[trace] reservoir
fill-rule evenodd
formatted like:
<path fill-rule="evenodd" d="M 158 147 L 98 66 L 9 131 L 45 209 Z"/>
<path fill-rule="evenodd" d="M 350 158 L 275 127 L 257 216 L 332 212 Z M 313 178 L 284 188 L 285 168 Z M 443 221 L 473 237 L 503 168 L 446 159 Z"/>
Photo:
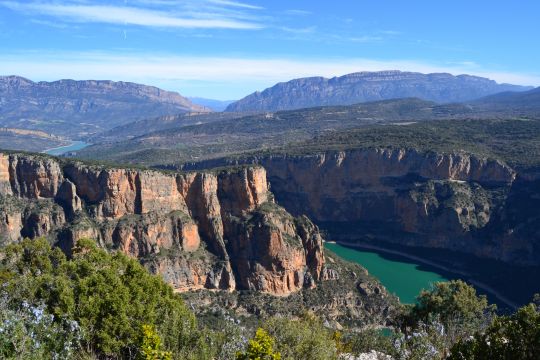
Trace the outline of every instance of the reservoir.
<path fill-rule="evenodd" d="M 386 251 L 382 249 L 356 248 L 348 247 L 331 242 L 326 242 L 324 247 L 347 261 L 355 262 L 367 269 L 370 274 L 378 279 L 386 288 L 389 292 L 399 297 L 401 303 L 412 304 L 422 289 L 430 290 L 432 284 L 437 282 L 461 279 L 474 286 L 478 295 L 486 295 L 490 303 L 495 303 L 501 311 L 505 311 L 518 308 L 519 304 L 511 300 L 504 294 L 481 282 L 469 276 L 451 270 L 447 268 L 443 269 L 436 265 L 431 265 L 424 260 Z M 529 295 L 535 292 L 528 291 Z"/>
<path fill-rule="evenodd" d="M 335 243 L 325 243 L 325 247 L 339 256 L 348 261 L 357 263 L 367 269 L 370 274 L 378 279 L 386 287 L 389 292 L 394 294 L 399 297 L 402 303 L 414 303 L 416 297 L 422 289 L 428 289 L 432 283 L 440 281 L 446 281 L 449 279 L 438 273 L 427 270 L 420 264 L 416 264 L 408 259 L 398 260 L 393 257 L 387 257 L 373 251 L 346 247 Z"/>
<path fill-rule="evenodd" d="M 80 150 L 90 145 L 92 145 L 81 141 L 73 141 L 70 145 L 54 148 L 43 151 L 45 153 L 51 155 L 58 156 L 64 154 L 68 152 Z"/>

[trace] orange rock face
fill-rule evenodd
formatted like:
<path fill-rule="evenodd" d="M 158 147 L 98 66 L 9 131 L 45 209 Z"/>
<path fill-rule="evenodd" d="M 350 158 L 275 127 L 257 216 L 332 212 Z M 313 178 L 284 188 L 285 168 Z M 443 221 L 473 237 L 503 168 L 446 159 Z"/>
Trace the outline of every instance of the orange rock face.
<path fill-rule="evenodd" d="M 202 172 L 178 174 L 167 174 L 155 171 L 97 167 L 75 162 L 62 164 L 50 158 L 25 155 L 0 155 L 0 194 L 27 208 L 22 212 L 5 206 L 0 211 L 6 214 L 0 221 L 0 231 L 14 241 L 24 236 L 56 236 L 59 245 L 68 252 L 77 240 L 86 237 L 94 238 L 104 247 L 116 249 L 139 259 L 151 270 L 159 273 L 179 291 L 203 288 L 232 290 L 237 289 L 256 290 L 285 296 L 304 287 L 315 286 L 315 281 L 319 279 L 324 261 L 322 241 L 317 228 L 307 219 L 296 219 L 272 202 L 264 168 L 256 166 L 217 172 Z M 55 211 L 35 210 L 46 203 Z"/>

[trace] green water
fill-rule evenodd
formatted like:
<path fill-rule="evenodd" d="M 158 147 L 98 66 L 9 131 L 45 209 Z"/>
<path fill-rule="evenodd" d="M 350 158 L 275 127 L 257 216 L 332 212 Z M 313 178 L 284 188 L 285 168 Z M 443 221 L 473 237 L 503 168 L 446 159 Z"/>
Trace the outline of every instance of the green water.
<path fill-rule="evenodd" d="M 439 281 L 447 281 L 448 279 L 435 272 L 429 271 L 422 269 L 420 264 L 416 264 L 412 261 L 406 260 L 397 260 L 384 257 L 375 252 L 367 250 L 352 249 L 333 243 L 326 243 L 324 246 L 346 260 L 358 263 L 367 269 L 370 274 L 377 278 L 386 287 L 388 291 L 398 296 L 402 303 L 414 303 L 416 297 L 422 289 L 428 289 L 432 283 Z"/>

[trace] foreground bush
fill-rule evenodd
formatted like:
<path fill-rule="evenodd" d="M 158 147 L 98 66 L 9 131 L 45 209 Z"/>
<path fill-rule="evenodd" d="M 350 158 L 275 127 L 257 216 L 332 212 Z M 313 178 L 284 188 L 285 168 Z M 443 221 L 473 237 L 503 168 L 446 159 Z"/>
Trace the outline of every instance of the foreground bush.
<path fill-rule="evenodd" d="M 176 359 L 210 358 L 205 336 L 197 328 L 195 317 L 185 306 L 181 298 L 159 277 L 150 274 L 136 261 L 120 253 L 109 253 L 96 247 L 91 241 L 81 240 L 73 250 L 73 258 L 68 260 L 58 248 L 52 248 L 45 239 L 35 239 L 6 247 L 0 265 L 1 296 L 7 300 L 6 306 L 14 311 L 20 311 L 25 306 L 38 308 L 43 305 L 45 312 L 53 317 L 55 327 L 65 327 L 65 322 L 74 322 L 80 330 L 79 350 L 95 354 L 100 357 L 134 359 L 140 355 L 143 326 L 148 325 L 155 329 L 165 350 L 170 351 Z"/>
<path fill-rule="evenodd" d="M 245 352 L 239 352 L 236 357 L 237 360 L 281 360 L 281 354 L 274 349 L 275 345 L 275 340 L 263 329 L 259 328 L 256 332 L 254 338 L 249 341 L 247 348 Z"/>
<path fill-rule="evenodd" d="M 532 360 L 538 359 L 540 355 L 540 310 L 534 303 L 519 309 L 515 314 L 496 318 L 493 322 L 484 332 L 476 334 L 473 338 L 461 340 L 452 348 L 450 360 L 478 360 L 482 359 L 503 360 L 509 359 Z"/>
<path fill-rule="evenodd" d="M 326 328 L 318 318 L 311 314 L 306 314 L 299 319 L 293 320 L 278 318 L 274 318 L 267 321 L 263 324 L 263 328 L 276 340 L 276 346 L 283 360 L 326 360 L 337 359 L 341 349 L 337 349 L 342 346 L 340 335 L 330 329 Z"/>

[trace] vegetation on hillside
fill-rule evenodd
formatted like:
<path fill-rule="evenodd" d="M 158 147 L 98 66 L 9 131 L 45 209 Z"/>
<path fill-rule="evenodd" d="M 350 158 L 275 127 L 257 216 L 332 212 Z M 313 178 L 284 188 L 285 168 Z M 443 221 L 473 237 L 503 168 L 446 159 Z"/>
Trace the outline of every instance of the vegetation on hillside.
<path fill-rule="evenodd" d="M 160 278 L 150 274 L 134 260 L 118 252 L 109 253 L 98 248 L 89 240 L 81 240 L 73 250 L 73 256 L 69 259 L 57 248 L 52 248 L 45 239 L 28 240 L 2 248 L 0 263 L 0 358 L 11 359 L 246 359 L 329 360 L 340 359 L 345 354 L 356 355 L 372 351 L 388 354 L 395 359 L 534 359 L 540 348 L 540 311 L 535 303 L 525 306 L 512 315 L 498 316 L 484 296 L 477 296 L 473 288 L 460 281 L 435 284 L 433 289 L 421 293 L 416 304 L 403 309 L 389 335 L 373 328 L 355 332 L 345 329 L 338 331 L 322 321 L 312 311 L 291 319 L 279 317 L 262 318 L 254 327 L 245 326 L 234 319 L 224 319 L 218 331 L 201 326 L 178 294 Z"/>
<path fill-rule="evenodd" d="M 135 163 L 153 166 L 173 164 L 231 156 L 251 156 L 255 154 L 282 152 L 296 154 L 318 151 L 367 147 L 404 147 L 421 149 L 427 151 L 467 151 L 498 158 L 523 167 L 535 166 L 540 154 L 540 122 L 538 112 L 520 112 L 511 107 L 494 111 L 476 104 L 450 104 L 440 105 L 414 98 L 382 101 L 345 106 L 318 107 L 289 111 L 248 115 L 243 117 L 187 126 L 179 126 L 160 131 L 137 132 L 138 136 L 128 140 L 124 137 L 110 140 L 82 150 L 79 155 L 85 158 L 104 159 L 121 163 Z"/>

